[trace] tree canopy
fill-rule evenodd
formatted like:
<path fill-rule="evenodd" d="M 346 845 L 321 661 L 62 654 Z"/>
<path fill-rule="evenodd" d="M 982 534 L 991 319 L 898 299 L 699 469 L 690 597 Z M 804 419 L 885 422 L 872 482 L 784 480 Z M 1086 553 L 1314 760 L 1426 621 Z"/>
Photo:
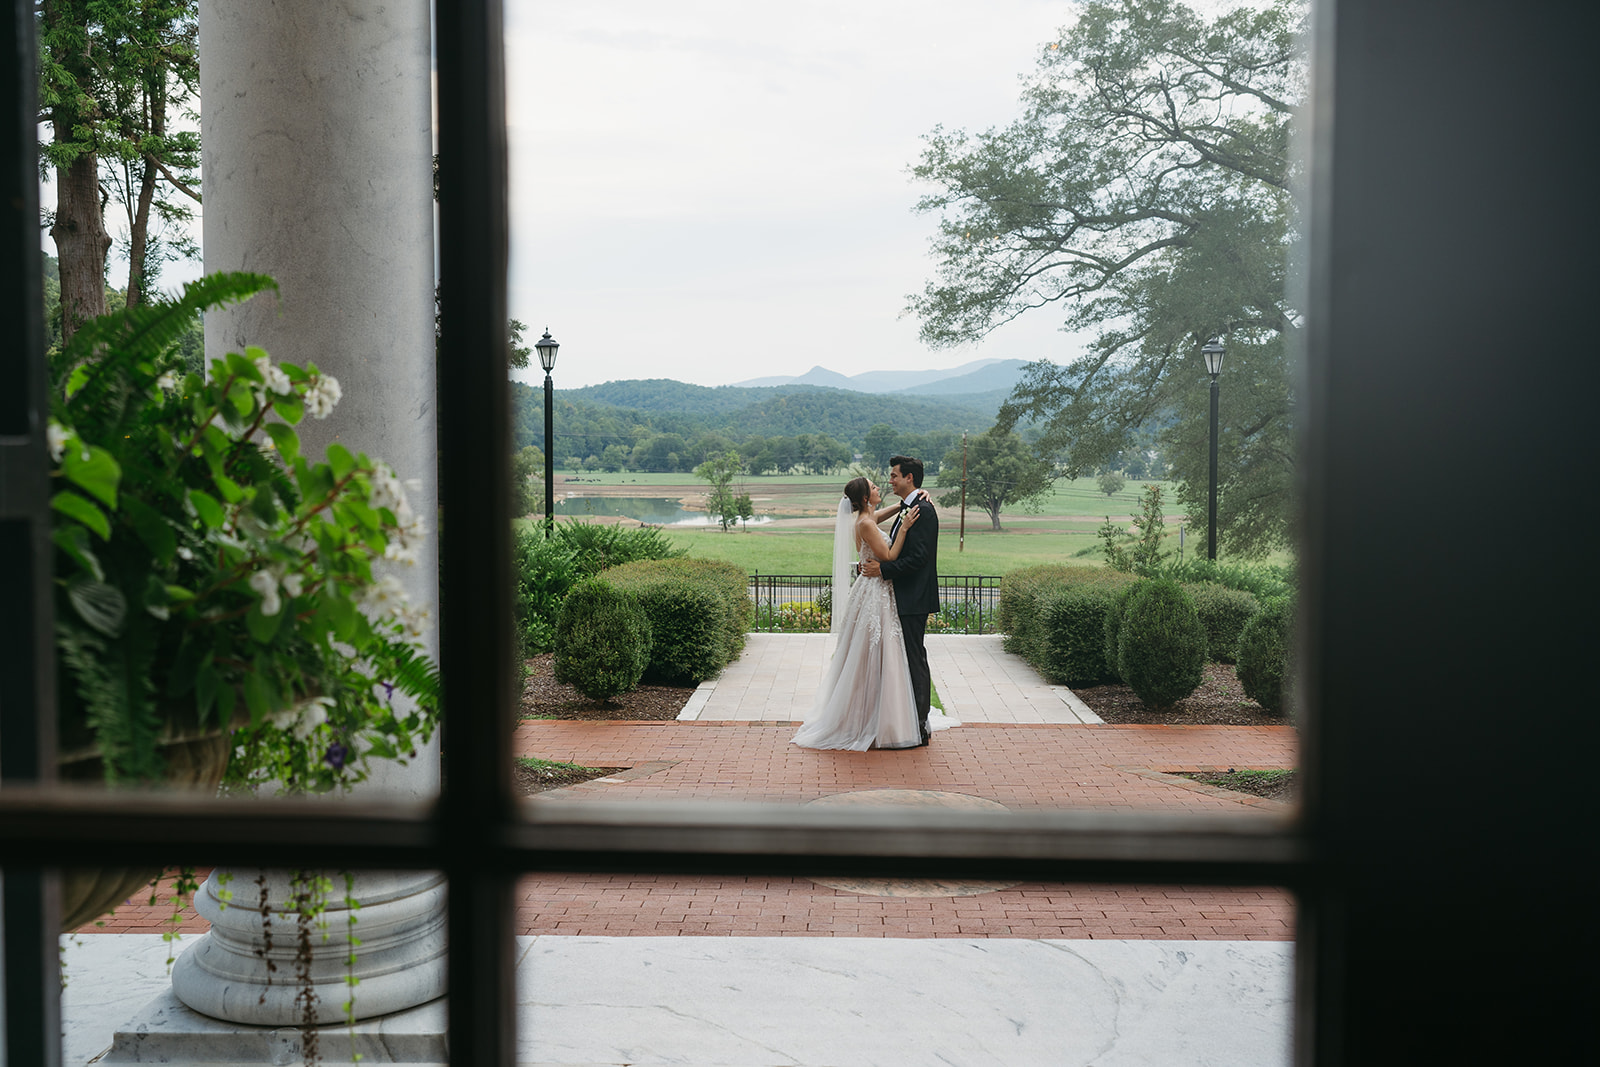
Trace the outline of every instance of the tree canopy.
<path fill-rule="evenodd" d="M 1291 199 L 1290 119 L 1305 90 L 1302 0 L 1269 0 L 1205 18 L 1176 0 L 1094 0 L 1043 52 L 1022 96 L 1022 116 L 1008 126 L 975 134 L 934 130 L 913 173 L 939 188 L 917 206 L 939 215 L 937 275 L 910 302 L 926 342 L 938 348 L 970 342 L 1025 313 L 1058 313 L 1065 331 L 1092 334 L 1084 355 L 1064 365 L 1034 363 L 999 412 L 1003 430 L 1031 418 L 1042 430 L 1037 446 L 1065 477 L 1109 467 L 1140 427 L 1159 425 L 1183 506 L 1202 514 L 1207 496 L 1208 390 L 1199 346 L 1219 335 L 1229 346 L 1220 395 L 1219 534 L 1236 555 L 1258 555 L 1287 540 L 1293 470 L 1291 389 L 1285 354 L 1299 317 L 1285 295 L 1286 264 L 1295 229 Z"/>
<path fill-rule="evenodd" d="M 55 168 L 56 209 L 49 221 L 59 257 L 64 336 L 69 338 L 81 321 L 105 312 L 104 288 L 107 255 L 113 243 L 103 215 L 108 204 L 117 203 L 126 218 L 129 266 L 125 300 L 128 307 L 142 304 L 164 261 L 198 253 L 184 226 L 200 196 L 195 172 L 200 163 L 199 134 L 178 121 L 191 118 L 198 89 L 197 0 L 143 0 L 135 4 L 86 0 L 41 0 L 38 7 L 40 37 L 39 120 L 50 127 L 51 138 L 41 145 L 41 168 Z"/>
<path fill-rule="evenodd" d="M 970 439 L 966 446 L 965 465 L 963 461 L 963 444 L 958 442 L 943 458 L 936 485 L 953 490 L 939 498 L 940 507 L 952 507 L 961 501 L 960 486 L 965 472 L 967 504 L 988 512 L 993 530 L 1001 531 L 1000 514 L 1006 505 L 1022 506 L 1025 510 L 1037 510 L 1054 481 L 1050 464 L 1039 459 L 1015 432 L 993 430 Z"/>

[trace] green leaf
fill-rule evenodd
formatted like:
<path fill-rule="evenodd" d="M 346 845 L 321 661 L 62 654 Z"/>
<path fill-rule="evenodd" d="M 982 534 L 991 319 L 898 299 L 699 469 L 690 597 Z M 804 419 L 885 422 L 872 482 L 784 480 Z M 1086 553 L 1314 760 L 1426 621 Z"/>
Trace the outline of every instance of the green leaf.
<path fill-rule="evenodd" d="M 192 601 L 195 597 L 194 592 L 178 585 L 167 585 L 166 588 L 169 603 L 178 602 L 185 602 Z"/>
<path fill-rule="evenodd" d="M 94 532 L 103 540 L 109 540 L 111 534 L 109 521 L 104 513 L 93 502 L 74 492 L 63 491 L 52 497 L 51 504 L 55 510 L 87 527 Z"/>
<path fill-rule="evenodd" d="M 107 582 L 78 579 L 68 584 L 67 591 L 68 600 L 82 620 L 94 629 L 108 636 L 115 637 L 120 634 L 127 610 L 126 600 L 121 591 Z"/>
<path fill-rule="evenodd" d="M 214 479 L 216 487 L 227 504 L 231 505 L 236 504 L 244 497 L 244 492 L 234 480 L 223 474 L 218 474 Z"/>
<path fill-rule="evenodd" d="M 170 565 L 177 547 L 176 532 L 161 512 L 136 497 L 124 496 L 122 506 L 123 512 L 128 518 L 138 538 L 152 554 L 157 564 L 162 567 Z"/>
<path fill-rule="evenodd" d="M 240 416 L 248 416 L 255 407 L 255 394 L 250 383 L 243 381 L 236 381 L 229 390 L 228 398 Z"/>
<path fill-rule="evenodd" d="M 62 473 L 70 481 L 109 507 L 115 509 L 117 505 L 117 492 L 122 469 L 109 452 L 97 446 L 90 446 L 86 457 L 80 449 L 68 448 L 63 458 Z"/>
<path fill-rule="evenodd" d="M 297 396 L 285 396 L 275 398 L 272 403 L 272 408 L 277 415 L 291 425 L 297 424 L 302 420 L 304 412 L 303 401 Z"/>
<path fill-rule="evenodd" d="M 287 463 L 292 463 L 298 457 L 300 444 L 298 436 L 291 427 L 282 423 L 267 423 L 264 428 L 272 440 L 276 449 Z"/>
<path fill-rule="evenodd" d="M 52 534 L 52 539 L 56 546 L 66 553 L 97 580 L 104 580 L 104 571 L 90 547 L 88 531 L 80 525 L 57 527 Z"/>
<path fill-rule="evenodd" d="M 214 529 L 222 526 L 225 520 L 225 512 L 217 500 L 202 490 L 194 489 L 188 491 L 187 498 L 196 513 L 207 526 Z"/>
<path fill-rule="evenodd" d="M 356 468 L 356 460 L 348 450 L 341 444 L 334 442 L 327 447 L 326 454 L 327 461 L 333 472 L 335 479 L 342 479 L 350 475 Z"/>
<path fill-rule="evenodd" d="M 276 634 L 286 613 L 286 608 L 282 608 L 276 613 L 270 616 L 262 614 L 260 606 L 252 606 L 246 617 L 247 630 L 256 641 L 262 644 L 269 644 Z"/>
<path fill-rule="evenodd" d="M 301 506 L 302 514 L 321 504 L 333 488 L 334 482 L 332 471 L 326 463 L 310 464 L 301 456 L 294 464 L 295 481 L 302 497 Z"/>
<path fill-rule="evenodd" d="M 348 641 L 355 633 L 360 616 L 359 612 L 353 603 L 345 597 L 335 594 L 328 594 L 323 597 L 321 603 L 321 614 L 328 623 L 335 637 L 342 641 Z"/>
<path fill-rule="evenodd" d="M 149 614 L 158 619 L 164 621 L 169 618 L 169 601 L 166 584 L 155 574 L 149 574 L 143 599 L 145 609 Z"/>
<path fill-rule="evenodd" d="M 246 705 L 250 713 L 252 727 L 259 727 L 276 708 L 276 695 L 263 673 L 252 671 L 243 678 L 243 690 Z"/>
<path fill-rule="evenodd" d="M 260 382 L 262 378 L 259 371 L 251 360 L 236 352 L 230 352 L 225 356 L 228 373 L 232 376 L 252 382 Z"/>
<path fill-rule="evenodd" d="M 338 510 L 343 521 L 350 526 L 356 526 L 366 532 L 382 530 L 382 520 L 377 511 L 361 501 L 352 499 L 345 502 Z"/>
<path fill-rule="evenodd" d="M 89 377 L 87 364 L 79 364 L 69 375 L 64 392 L 66 397 L 70 398 L 80 390 L 87 382 Z"/>

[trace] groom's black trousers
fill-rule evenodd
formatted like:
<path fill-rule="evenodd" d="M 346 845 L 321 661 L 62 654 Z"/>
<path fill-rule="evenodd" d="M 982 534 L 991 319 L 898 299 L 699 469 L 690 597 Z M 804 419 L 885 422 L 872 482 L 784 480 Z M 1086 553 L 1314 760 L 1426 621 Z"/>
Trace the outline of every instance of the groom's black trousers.
<path fill-rule="evenodd" d="M 899 619 L 911 677 L 914 701 L 920 722 L 926 726 L 931 706 L 931 679 L 925 645 L 925 635 L 928 616 L 924 614 L 901 614 Z"/>

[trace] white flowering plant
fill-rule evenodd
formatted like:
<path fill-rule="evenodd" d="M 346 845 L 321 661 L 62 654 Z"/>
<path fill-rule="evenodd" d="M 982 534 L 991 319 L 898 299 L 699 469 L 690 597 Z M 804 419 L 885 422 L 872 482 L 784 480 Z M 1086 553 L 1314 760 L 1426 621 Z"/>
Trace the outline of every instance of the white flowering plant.
<path fill-rule="evenodd" d="M 113 784 L 154 780 L 164 773 L 163 746 L 208 732 L 232 733 L 226 785 L 315 793 L 364 779 L 371 758 L 405 759 L 432 734 L 439 710 L 438 672 L 417 643 L 426 615 L 410 606 L 391 568 L 413 564 L 425 529 L 396 473 L 382 462 L 334 443 L 320 462 L 302 455 L 295 424 L 328 415 L 341 398 L 339 383 L 314 365 L 278 362 L 256 347 L 212 360 L 205 374 L 185 372 L 172 344 L 198 313 L 277 287 L 264 275 L 212 275 L 186 287 L 182 295 L 91 321 L 52 362 L 51 449 L 62 749 L 94 750 Z"/>

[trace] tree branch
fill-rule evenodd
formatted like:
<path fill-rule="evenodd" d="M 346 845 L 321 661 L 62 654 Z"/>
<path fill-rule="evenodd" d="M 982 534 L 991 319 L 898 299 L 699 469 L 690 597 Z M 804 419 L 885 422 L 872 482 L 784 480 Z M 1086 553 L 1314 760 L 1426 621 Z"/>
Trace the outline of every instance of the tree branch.
<path fill-rule="evenodd" d="M 154 164 L 168 181 L 177 189 L 197 202 L 202 202 L 201 194 L 193 189 L 173 174 L 169 168 L 159 159 L 151 153 L 145 153 L 145 158 Z"/>

